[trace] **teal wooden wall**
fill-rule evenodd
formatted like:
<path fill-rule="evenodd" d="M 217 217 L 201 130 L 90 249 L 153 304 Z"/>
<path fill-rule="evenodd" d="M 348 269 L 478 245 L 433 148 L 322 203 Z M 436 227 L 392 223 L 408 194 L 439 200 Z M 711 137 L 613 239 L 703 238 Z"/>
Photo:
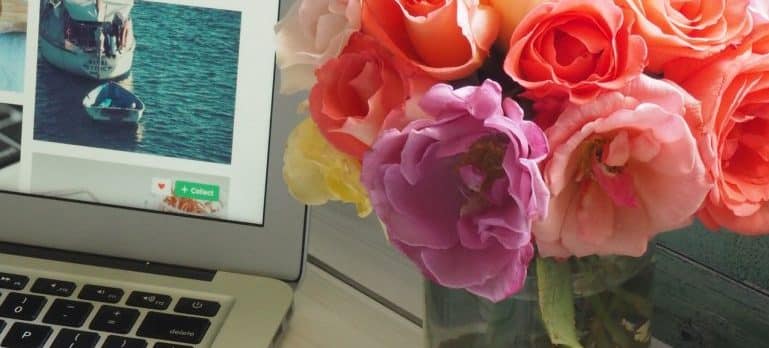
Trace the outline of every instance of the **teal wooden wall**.
<path fill-rule="evenodd" d="M 698 223 L 690 228 L 662 235 L 658 238 L 657 269 L 655 284 L 656 315 L 653 323 L 655 336 L 676 347 L 769 347 L 769 237 L 747 237 L 725 232 L 711 232 Z"/>

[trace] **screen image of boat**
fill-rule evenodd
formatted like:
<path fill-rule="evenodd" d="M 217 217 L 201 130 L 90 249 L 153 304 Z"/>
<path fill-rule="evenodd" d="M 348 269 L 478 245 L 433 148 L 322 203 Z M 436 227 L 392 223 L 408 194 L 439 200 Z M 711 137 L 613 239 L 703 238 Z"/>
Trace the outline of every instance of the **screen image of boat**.
<path fill-rule="evenodd" d="M 58 68 L 73 74 L 96 80 L 110 80 L 121 79 L 129 74 L 132 67 L 136 45 L 134 38 L 131 14 L 134 4 L 134 0 L 42 0 L 43 9 L 40 21 L 40 53 L 45 60 Z"/>
<path fill-rule="evenodd" d="M 83 105 L 90 117 L 97 121 L 109 121 L 134 123 L 139 121 L 143 114 L 145 107 L 143 102 L 131 92 L 117 83 L 113 82 L 109 82 L 99 86 L 90 92 L 83 100 Z"/>

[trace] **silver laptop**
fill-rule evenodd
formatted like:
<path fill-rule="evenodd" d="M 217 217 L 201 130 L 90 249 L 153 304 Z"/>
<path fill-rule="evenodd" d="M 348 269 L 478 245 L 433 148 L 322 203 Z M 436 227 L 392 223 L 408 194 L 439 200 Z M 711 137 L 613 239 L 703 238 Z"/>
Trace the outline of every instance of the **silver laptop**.
<path fill-rule="evenodd" d="M 0 170 L 0 347 L 90 348 L 179 347 L 270 347 L 276 345 L 292 303 L 292 286 L 302 277 L 306 243 L 307 209 L 291 200 L 281 177 L 283 143 L 296 120 L 275 109 L 273 27 L 279 15 L 278 1 L 204 0 L 28 0 L 26 32 L 0 33 L 0 51 L 17 46 L 25 68 L 11 71 L 21 88 L 0 90 L 0 142 L 17 151 L 18 161 Z M 17 135 L 2 133 L 12 128 L 20 131 Z M 1 0 L 18 6 L 23 0 Z"/>

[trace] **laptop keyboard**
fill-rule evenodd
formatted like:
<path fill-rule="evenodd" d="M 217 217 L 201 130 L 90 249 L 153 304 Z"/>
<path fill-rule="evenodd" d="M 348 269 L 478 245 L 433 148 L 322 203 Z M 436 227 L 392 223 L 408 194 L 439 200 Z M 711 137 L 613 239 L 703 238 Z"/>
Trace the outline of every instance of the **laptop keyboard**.
<path fill-rule="evenodd" d="M 79 285 L 74 282 L 63 279 L 37 278 L 18 274 L 0 273 L 0 347 L 23 348 L 178 348 L 195 347 L 206 339 L 206 334 L 211 335 L 212 321 L 222 314 L 222 305 L 218 302 L 207 299 L 179 296 L 175 297 L 168 294 L 90 284 Z"/>

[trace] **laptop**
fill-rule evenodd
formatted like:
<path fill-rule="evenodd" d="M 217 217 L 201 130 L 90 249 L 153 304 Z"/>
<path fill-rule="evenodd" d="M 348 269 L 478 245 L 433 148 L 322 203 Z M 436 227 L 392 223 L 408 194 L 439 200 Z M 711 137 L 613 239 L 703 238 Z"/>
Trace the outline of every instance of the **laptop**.
<path fill-rule="evenodd" d="M 283 144 L 296 121 L 292 108 L 282 110 L 276 101 L 273 32 L 280 6 L 277 1 L 204 0 L 29 0 L 25 50 L 24 85 L 21 91 L 0 91 L 0 130 L 5 160 L 0 166 L 0 347 L 88 348 L 276 347 L 292 307 L 293 288 L 303 275 L 307 237 L 307 209 L 290 198 L 281 176 Z"/>

